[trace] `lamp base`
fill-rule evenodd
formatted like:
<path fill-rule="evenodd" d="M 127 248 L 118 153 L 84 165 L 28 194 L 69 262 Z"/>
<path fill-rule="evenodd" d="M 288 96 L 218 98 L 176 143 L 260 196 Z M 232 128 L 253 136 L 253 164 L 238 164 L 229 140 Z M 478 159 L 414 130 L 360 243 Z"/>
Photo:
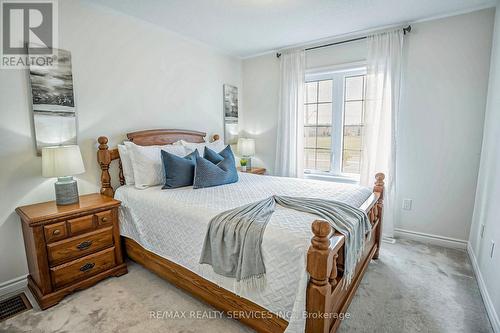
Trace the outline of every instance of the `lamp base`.
<path fill-rule="evenodd" d="M 56 204 L 59 205 L 67 205 L 74 204 L 79 202 L 79 198 L 77 182 L 73 178 L 71 175 L 66 177 L 59 177 L 55 184 Z"/>

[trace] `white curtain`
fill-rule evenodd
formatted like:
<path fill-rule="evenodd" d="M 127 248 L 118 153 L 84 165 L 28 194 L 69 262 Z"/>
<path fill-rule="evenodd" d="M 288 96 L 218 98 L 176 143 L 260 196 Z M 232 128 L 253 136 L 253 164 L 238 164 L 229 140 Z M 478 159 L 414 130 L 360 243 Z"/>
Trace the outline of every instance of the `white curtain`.
<path fill-rule="evenodd" d="M 367 186 L 373 186 L 374 176 L 378 171 L 386 174 L 385 183 L 383 221 L 383 236 L 392 238 L 394 234 L 395 202 L 396 174 L 396 150 L 397 128 L 397 118 L 400 96 L 403 33 L 400 29 L 396 31 L 382 33 L 367 37 L 368 51 L 367 71 L 365 120 L 362 157 L 361 162 L 361 175 L 360 184 Z"/>
<path fill-rule="evenodd" d="M 280 59 L 280 84 L 279 107 L 276 160 L 275 167 L 275 173 L 280 176 L 293 177 L 302 177 L 303 173 L 303 108 L 304 102 L 303 98 L 304 92 L 305 70 L 305 50 L 291 50 L 282 53 Z"/>

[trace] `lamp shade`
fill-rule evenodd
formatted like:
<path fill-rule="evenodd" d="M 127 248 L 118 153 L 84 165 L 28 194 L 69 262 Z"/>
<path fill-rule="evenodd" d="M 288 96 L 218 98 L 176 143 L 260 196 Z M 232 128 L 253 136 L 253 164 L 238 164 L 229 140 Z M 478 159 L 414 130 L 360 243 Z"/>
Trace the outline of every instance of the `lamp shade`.
<path fill-rule="evenodd" d="M 254 139 L 244 138 L 240 138 L 238 141 L 238 150 L 240 155 L 245 156 L 251 156 L 255 155 L 255 141 Z"/>
<path fill-rule="evenodd" d="M 42 173 L 43 177 L 56 177 L 71 176 L 85 172 L 84 166 L 80 150 L 77 145 L 71 145 L 67 146 L 62 146 L 46 147 L 42 148 Z"/>

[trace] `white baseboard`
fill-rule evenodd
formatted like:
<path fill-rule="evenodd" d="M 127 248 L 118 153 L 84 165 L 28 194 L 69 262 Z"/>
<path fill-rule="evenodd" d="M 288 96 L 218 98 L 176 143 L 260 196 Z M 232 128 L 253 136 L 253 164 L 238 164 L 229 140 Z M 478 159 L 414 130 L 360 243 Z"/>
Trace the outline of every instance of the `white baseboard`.
<path fill-rule="evenodd" d="M 382 235 L 382 240 L 380 241 L 391 244 L 395 244 L 396 243 L 396 239 L 394 237 L 390 236 Z"/>
<path fill-rule="evenodd" d="M 468 242 L 466 240 L 462 240 L 448 237 L 425 233 L 408 230 L 399 228 L 394 228 L 394 235 L 401 238 L 413 240 L 449 248 L 466 250 Z"/>
<path fill-rule="evenodd" d="M 483 278 L 475 255 L 469 242 L 467 245 L 467 251 L 473 268 L 479 288 L 481 294 L 486 308 L 489 319 L 495 333 L 500 333 L 500 322 L 499 317 L 495 310 L 493 303 L 490 297 Z"/>
<path fill-rule="evenodd" d="M 0 284 L 0 297 L 20 291 L 24 289 L 27 285 L 27 276 L 25 275 L 26 276 L 21 276 L 8 281 L 4 282 Z"/>

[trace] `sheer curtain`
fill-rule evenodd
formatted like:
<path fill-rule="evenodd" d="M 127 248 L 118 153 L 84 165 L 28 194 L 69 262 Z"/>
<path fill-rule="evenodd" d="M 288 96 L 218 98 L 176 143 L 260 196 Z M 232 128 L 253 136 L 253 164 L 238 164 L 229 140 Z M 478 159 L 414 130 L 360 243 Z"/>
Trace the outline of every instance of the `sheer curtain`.
<path fill-rule="evenodd" d="M 378 171 L 386 174 L 385 184 L 383 221 L 383 236 L 392 238 L 394 234 L 395 199 L 396 175 L 396 150 L 397 128 L 397 117 L 399 106 L 400 95 L 403 34 L 402 30 L 377 34 L 368 37 L 368 54 L 367 69 L 365 119 L 360 184 L 367 186 L 372 186 L 374 182 L 374 176 Z"/>
<path fill-rule="evenodd" d="M 278 176 L 295 177 L 302 177 L 303 171 L 303 110 L 304 102 L 303 98 L 304 92 L 305 70 L 305 50 L 291 50 L 282 53 L 280 59 L 280 84 L 279 107 L 275 172 Z"/>

